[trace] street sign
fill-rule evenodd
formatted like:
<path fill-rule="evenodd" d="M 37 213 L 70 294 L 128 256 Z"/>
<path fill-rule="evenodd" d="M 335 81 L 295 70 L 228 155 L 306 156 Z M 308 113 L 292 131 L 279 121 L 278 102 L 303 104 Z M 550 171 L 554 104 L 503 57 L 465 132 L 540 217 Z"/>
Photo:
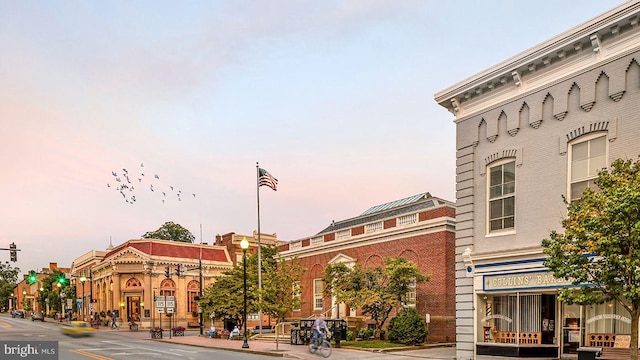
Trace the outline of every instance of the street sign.
<path fill-rule="evenodd" d="M 156 299 L 156 305 L 155 303 L 156 308 L 163 308 L 166 306 L 165 301 L 165 296 L 156 296 L 155 301 Z"/>
<path fill-rule="evenodd" d="M 167 310 L 167 314 L 173 314 L 174 312 L 174 308 L 172 307 L 167 307 L 166 310 Z"/>
<path fill-rule="evenodd" d="M 165 308 L 163 307 L 158 307 L 157 309 L 158 313 L 164 313 Z"/>
<path fill-rule="evenodd" d="M 70 308 L 73 306 L 73 299 L 67 299 L 67 307 Z"/>
<path fill-rule="evenodd" d="M 175 308 L 175 296 L 166 296 L 166 300 L 165 307 L 170 308 Z"/>

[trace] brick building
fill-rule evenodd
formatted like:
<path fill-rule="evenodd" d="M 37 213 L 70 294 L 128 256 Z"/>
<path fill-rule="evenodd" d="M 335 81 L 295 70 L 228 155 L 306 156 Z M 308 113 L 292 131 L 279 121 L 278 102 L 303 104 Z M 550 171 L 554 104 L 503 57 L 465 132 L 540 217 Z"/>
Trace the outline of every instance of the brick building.
<path fill-rule="evenodd" d="M 384 259 L 396 256 L 401 256 L 417 264 L 421 271 L 431 277 L 430 281 L 417 285 L 415 307 L 422 316 L 430 315 L 429 341 L 450 342 L 455 340 L 455 295 L 454 263 L 455 249 L 455 209 L 452 203 L 432 196 L 428 192 L 403 199 L 372 207 L 360 215 L 352 218 L 334 222 L 315 235 L 279 246 L 281 256 L 301 263 L 306 272 L 300 280 L 302 289 L 300 294 L 303 304 L 300 309 L 290 314 L 289 318 L 298 319 L 326 313 L 329 318 L 344 318 L 352 331 L 366 326 L 370 321 L 356 309 L 347 309 L 346 304 L 335 304 L 334 299 L 322 296 L 323 284 L 321 279 L 328 264 L 344 263 L 350 266 L 358 262 L 365 268 L 384 266 Z"/>

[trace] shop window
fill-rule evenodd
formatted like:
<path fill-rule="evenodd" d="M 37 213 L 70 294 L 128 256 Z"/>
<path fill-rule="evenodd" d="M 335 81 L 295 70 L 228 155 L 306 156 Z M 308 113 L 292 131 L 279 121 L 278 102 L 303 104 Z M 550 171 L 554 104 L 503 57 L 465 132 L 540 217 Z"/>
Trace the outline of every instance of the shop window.
<path fill-rule="evenodd" d="M 534 345 L 554 343 L 555 323 L 555 296 L 544 294 L 508 294 L 510 295 L 485 296 L 479 303 L 484 313 L 479 319 L 480 341 L 513 344 Z"/>
<path fill-rule="evenodd" d="M 631 334 L 631 321 L 628 311 L 618 304 L 614 302 L 585 306 L 585 329 L 587 337 L 587 346 L 610 347 L 614 347 L 616 341 L 620 341 L 623 336 Z"/>
<path fill-rule="evenodd" d="M 569 168 L 569 195 L 571 202 L 579 199 L 586 188 L 598 189 L 593 180 L 598 177 L 598 171 L 607 167 L 607 145 L 606 136 L 601 134 L 597 134 L 589 136 L 582 137 L 577 141 L 571 144 L 569 149 L 570 153 L 569 157 L 570 161 Z"/>

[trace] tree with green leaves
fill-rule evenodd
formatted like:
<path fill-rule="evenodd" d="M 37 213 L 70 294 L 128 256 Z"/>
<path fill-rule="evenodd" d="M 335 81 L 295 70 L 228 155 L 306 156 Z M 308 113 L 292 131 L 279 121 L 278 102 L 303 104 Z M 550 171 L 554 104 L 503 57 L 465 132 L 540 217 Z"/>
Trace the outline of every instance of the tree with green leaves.
<path fill-rule="evenodd" d="M 0 263 L 0 307 L 8 310 L 9 304 L 9 298 L 13 296 L 13 291 L 18 281 L 18 276 L 20 269 L 16 267 L 12 267 L 8 261 L 4 263 Z M 16 306 L 15 302 L 13 306 Z"/>
<path fill-rule="evenodd" d="M 326 296 L 335 296 L 337 303 L 343 302 L 351 308 L 361 309 L 364 314 L 368 314 L 375 323 L 375 336 L 379 339 L 381 330 L 388 319 L 393 309 L 412 302 L 408 297 L 413 285 L 424 282 L 429 280 L 429 276 L 422 273 L 415 263 L 401 257 L 386 258 L 384 268 L 363 269 L 359 263 L 352 268 L 340 263 L 329 265 L 325 270 L 323 278 L 325 285 L 324 292 Z"/>
<path fill-rule="evenodd" d="M 302 303 L 300 297 L 295 295 L 300 293 L 300 284 L 298 280 L 301 278 L 305 271 L 297 261 L 286 260 L 279 257 L 277 247 L 273 246 L 266 246 L 261 251 L 262 259 L 261 263 L 262 269 L 262 289 L 259 298 L 259 306 L 264 313 L 276 320 L 276 329 L 279 322 L 283 320 L 286 314 L 301 307 Z M 279 347 L 278 336 L 276 338 L 276 351 Z M 257 270 L 257 260 L 253 268 Z"/>
<path fill-rule="evenodd" d="M 262 311 L 277 320 L 282 319 L 286 313 L 301 305 L 298 298 L 293 297 L 294 288 L 298 278 L 304 273 L 300 265 L 286 263 L 279 258 L 277 246 L 263 246 L 261 251 L 262 259 L 262 292 L 258 288 L 258 275 L 257 271 L 258 257 L 257 253 L 247 254 L 247 313 L 257 313 L 262 306 Z M 218 320 L 231 319 L 242 328 L 243 322 L 244 300 L 243 296 L 244 284 L 244 270 L 242 262 L 238 262 L 234 268 L 226 272 L 213 283 L 204 289 L 200 304 L 205 314 L 213 314 L 213 318 Z"/>
<path fill-rule="evenodd" d="M 146 239 L 158 239 L 169 240 L 179 242 L 193 243 L 195 239 L 194 235 L 188 230 L 180 225 L 170 221 L 166 222 L 156 230 L 150 232 L 146 232 L 142 237 Z"/>
<path fill-rule="evenodd" d="M 543 250 L 547 257 L 545 264 L 557 277 L 572 281 L 573 287 L 565 287 L 559 291 L 559 299 L 570 304 L 599 304 L 609 301 L 615 301 L 628 311 L 631 319 L 631 334 L 630 349 L 638 349 L 638 321 L 640 314 L 640 248 L 640 162 L 618 159 L 612 163 L 610 169 L 601 171 L 594 181 L 598 189 L 587 188 L 580 199 L 568 204 L 567 216 L 562 222 L 564 234 L 552 231 L 548 239 L 542 241 Z M 638 360 L 638 351 L 631 351 L 631 359 Z"/>
<path fill-rule="evenodd" d="M 62 310 L 62 306 L 60 294 L 64 294 L 64 298 L 69 299 L 73 299 L 76 295 L 75 285 L 71 286 L 65 274 L 59 271 L 55 271 L 47 277 L 42 279 L 41 285 L 42 289 L 39 293 L 39 295 L 36 300 L 44 310 L 48 302 L 50 311 L 61 312 Z M 61 286 L 57 286 L 59 282 Z"/>

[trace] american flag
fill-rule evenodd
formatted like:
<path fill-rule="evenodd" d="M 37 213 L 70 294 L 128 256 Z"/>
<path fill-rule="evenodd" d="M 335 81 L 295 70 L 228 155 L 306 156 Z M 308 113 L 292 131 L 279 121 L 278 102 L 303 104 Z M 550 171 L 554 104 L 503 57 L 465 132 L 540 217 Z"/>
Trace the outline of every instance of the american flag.
<path fill-rule="evenodd" d="M 265 170 L 261 168 L 259 168 L 259 173 L 258 186 L 267 186 L 274 190 L 275 191 L 277 191 L 277 186 L 278 180 L 275 178 Z"/>

